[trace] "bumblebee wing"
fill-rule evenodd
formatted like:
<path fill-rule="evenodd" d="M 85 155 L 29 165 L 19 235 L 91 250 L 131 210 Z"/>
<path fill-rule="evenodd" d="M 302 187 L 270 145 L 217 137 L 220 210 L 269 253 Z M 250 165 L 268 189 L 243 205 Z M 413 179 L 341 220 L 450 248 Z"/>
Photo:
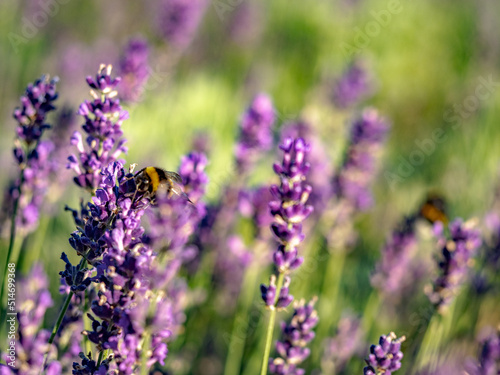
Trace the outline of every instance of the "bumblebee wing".
<path fill-rule="evenodd" d="M 169 171 L 165 171 L 165 173 L 166 177 L 170 179 L 174 182 L 182 185 L 183 183 L 182 177 L 178 174 L 179 173 Z"/>

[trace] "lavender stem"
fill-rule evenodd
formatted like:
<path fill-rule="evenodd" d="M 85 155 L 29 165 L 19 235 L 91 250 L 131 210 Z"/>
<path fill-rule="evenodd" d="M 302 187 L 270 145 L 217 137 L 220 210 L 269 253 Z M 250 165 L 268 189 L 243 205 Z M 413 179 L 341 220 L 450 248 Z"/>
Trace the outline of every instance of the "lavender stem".
<path fill-rule="evenodd" d="M 316 343 L 322 343 L 334 321 L 338 318 L 338 313 L 341 311 L 337 308 L 339 305 L 339 298 L 340 284 L 346 255 L 345 251 L 337 249 L 330 249 L 330 255 L 323 279 L 323 284 L 321 290 L 321 297 L 319 300 L 318 312 L 321 317 L 318 327 L 316 331 L 317 337 Z M 321 353 L 320 349 L 315 351 L 313 351 L 315 360 L 319 359 Z"/>
<path fill-rule="evenodd" d="M 14 202 L 13 211 L 11 221 L 10 235 L 9 244 L 7 255 L 5 263 L 1 290 L 0 291 L 0 306 L 2 306 L 1 321 L 0 326 L 3 326 L 4 318 L 7 310 L 4 304 L 4 294 L 6 285 L 8 265 L 13 251 L 16 234 L 16 220 L 19 203 L 19 201 L 21 194 L 21 187 L 24 180 L 24 175 L 23 170 L 21 170 L 20 177 L 20 181 L 18 189 L 18 196 Z"/>
<path fill-rule="evenodd" d="M 276 286 L 277 293 L 276 294 L 276 299 L 273 308 L 271 309 L 269 321 L 267 329 L 266 342 L 263 358 L 262 366 L 260 375 L 266 375 L 269 365 L 269 359 L 272 342 L 275 323 L 276 315 L 276 306 L 284 280 L 284 273 L 279 273 Z"/>
<path fill-rule="evenodd" d="M 48 345 L 40 371 L 40 375 L 44 374 L 44 369 L 46 364 L 50 348 L 53 342 L 68 308 L 72 298 L 74 294 L 74 292 L 70 290 L 54 326 L 48 341 Z M 82 270 L 87 264 L 86 258 L 82 258 L 78 266 L 78 270 Z"/>
<path fill-rule="evenodd" d="M 67 297 L 61 310 L 57 320 L 54 326 L 50 337 L 48 341 L 48 345 L 46 353 L 45 352 L 44 357 L 40 371 L 40 375 L 44 374 L 44 369 L 47 361 L 50 348 L 53 342 L 61 324 L 64 317 L 68 308 L 74 293 L 70 291 Z"/>
<path fill-rule="evenodd" d="M 238 322 L 243 321 L 247 314 L 255 295 L 253 286 L 257 283 L 257 279 L 259 274 L 259 267 L 256 265 L 251 265 L 249 269 L 245 274 L 242 286 L 242 291 L 238 305 L 238 310 L 234 322 L 226 362 L 224 369 L 224 375 L 239 374 L 241 369 L 241 362 L 243 355 L 247 333 L 247 327 L 242 327 Z M 239 335 L 237 338 L 237 332 Z"/>
<path fill-rule="evenodd" d="M 141 354 L 141 366 L 140 375 L 148 375 L 149 373 L 149 368 L 147 365 L 148 360 L 150 356 L 148 353 L 150 351 L 151 343 L 151 336 L 149 332 L 145 330 L 144 335 L 144 339 L 143 346 Z"/>

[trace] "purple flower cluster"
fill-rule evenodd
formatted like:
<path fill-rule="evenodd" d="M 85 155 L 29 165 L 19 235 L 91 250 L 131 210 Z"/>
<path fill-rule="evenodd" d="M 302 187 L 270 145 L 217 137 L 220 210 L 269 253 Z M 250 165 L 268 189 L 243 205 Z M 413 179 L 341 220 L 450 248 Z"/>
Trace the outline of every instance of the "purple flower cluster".
<path fill-rule="evenodd" d="M 286 324 L 282 324 L 282 331 L 283 335 L 282 340 L 276 343 L 276 349 L 280 357 L 269 360 L 269 369 L 271 373 L 279 375 L 305 375 L 305 370 L 296 367 L 309 356 L 310 350 L 305 346 L 312 341 L 315 336 L 313 329 L 317 324 L 319 320 L 317 313 L 313 308 L 317 298 L 313 298 L 307 305 L 303 299 L 294 305 L 294 312 L 290 322 Z"/>
<path fill-rule="evenodd" d="M 272 132 L 272 127 L 275 121 L 275 110 L 271 100 L 267 95 L 259 94 L 253 100 L 249 107 L 243 115 L 240 124 L 240 133 L 236 147 L 235 152 L 237 168 L 238 173 L 243 175 L 251 169 L 257 157 L 271 148 L 273 139 Z"/>
<path fill-rule="evenodd" d="M 147 202 L 130 199 L 134 196 L 135 184 L 132 174 L 126 174 L 119 162 L 113 162 L 103 169 L 101 187 L 97 190 L 89 209 L 92 220 L 88 218 L 82 221 L 92 223 L 90 227 L 86 226 L 83 235 L 73 237 L 72 246 L 81 252 L 82 248 L 93 255 L 102 254 L 102 261 L 90 256 L 97 273 L 91 280 L 99 285 L 96 298 L 92 301 L 91 310 L 92 329 L 85 332 L 91 342 L 97 345 L 100 351 L 112 349 L 113 359 L 108 365 L 96 363 L 89 358 L 85 358 L 81 365 L 75 363 L 74 370 L 78 374 L 85 374 L 89 367 L 96 366 L 102 372 L 106 367 L 115 368 L 121 374 L 134 374 L 141 361 L 141 348 L 145 339 L 151 346 L 151 352 L 146 353 L 148 364 L 163 363 L 167 353 L 166 340 L 171 334 L 169 322 L 175 321 L 171 314 L 171 302 L 163 291 L 167 280 L 171 276 L 159 268 L 156 254 L 141 241 L 144 230 L 140 224 Z M 98 234 L 92 238 L 84 237 L 88 229 L 91 235 Z M 96 246 L 101 250 L 95 251 L 92 246 Z M 150 304 L 154 304 L 155 308 L 150 310 Z"/>
<path fill-rule="evenodd" d="M 370 186 L 375 176 L 377 164 L 377 156 L 385 140 L 388 129 L 387 122 L 380 116 L 376 110 L 371 108 L 363 111 L 361 117 L 354 121 L 351 130 L 350 139 L 346 157 L 341 169 L 335 178 L 334 185 L 337 196 L 344 199 L 351 205 L 354 210 L 361 211 L 367 210 L 373 203 Z"/>
<path fill-rule="evenodd" d="M 323 373 L 337 373 L 343 370 L 348 361 L 356 354 L 360 354 L 361 350 L 364 350 L 364 335 L 361 324 L 361 320 L 359 317 L 352 315 L 346 315 L 340 319 L 335 336 L 329 339 L 325 342 L 325 350 L 322 362 Z"/>
<path fill-rule="evenodd" d="M 86 134 L 85 140 L 80 132 L 76 131 L 71 138 L 71 144 L 76 147 L 78 153 L 69 156 L 67 167 L 73 169 L 77 175 L 74 180 L 77 185 L 93 193 L 99 187 L 101 180 L 101 170 L 109 164 L 117 160 L 121 153 L 128 151 L 125 146 L 126 140 L 122 137 L 123 133 L 121 127 L 124 120 L 128 118 L 128 112 L 122 109 L 120 102 L 116 97 L 117 93 L 115 89 L 121 78 L 111 78 L 111 66 L 101 65 L 95 78 L 87 77 L 87 82 L 91 89 L 91 94 L 95 100 L 90 101 L 86 100 L 80 106 L 78 114 L 84 117 L 85 122 L 82 128 Z"/>
<path fill-rule="evenodd" d="M 25 233 L 33 231 L 38 226 L 39 212 L 49 185 L 48 178 L 51 171 L 50 164 L 50 157 L 55 145 L 50 140 L 42 140 L 45 131 L 51 127 L 46 121 L 48 113 L 55 109 L 54 102 L 57 98 L 56 87 L 57 78 L 51 80 L 44 75 L 40 79 L 29 85 L 20 100 L 22 105 L 14 110 L 13 117 L 19 122 L 16 130 L 17 136 L 13 153 L 20 170 L 20 177 L 11 184 L 4 203 L 12 205 L 11 207 L 4 207 L 4 211 L 8 211 L 10 217 L 13 213 L 16 200 L 18 207 L 16 221 L 17 228 Z"/>
<path fill-rule="evenodd" d="M 368 366 L 364 367 L 364 375 L 390 375 L 401 367 L 401 361 L 403 357 L 403 353 L 401 351 L 401 343 L 405 341 L 405 337 L 403 336 L 399 338 L 392 332 L 388 335 L 382 335 L 379 340 L 379 344 L 370 346 L 370 353 L 367 360 L 365 360 Z"/>
<path fill-rule="evenodd" d="M 339 108 L 344 109 L 356 105 L 365 97 L 370 93 L 372 89 L 369 76 L 365 70 L 360 64 L 359 62 L 353 62 L 348 68 L 342 77 L 339 79 L 334 88 L 332 98 L 335 105 Z"/>
<path fill-rule="evenodd" d="M 130 40 L 120 61 L 120 74 L 122 78 L 120 96 L 125 102 L 136 102 L 140 101 L 150 74 L 150 69 L 148 63 L 149 48 L 145 39 L 135 38 Z"/>
<path fill-rule="evenodd" d="M 250 218 L 252 219 L 256 232 L 256 237 L 260 239 L 265 239 L 270 235 L 268 227 L 273 223 L 273 217 L 269 210 L 269 202 L 273 199 L 269 186 L 260 186 L 253 189 L 242 189 L 239 194 L 238 201 L 238 210 L 243 217 Z"/>
<path fill-rule="evenodd" d="M 41 265 L 35 265 L 27 277 L 20 281 L 17 287 L 18 293 L 17 298 L 18 314 L 17 318 L 19 323 L 18 328 L 18 336 L 15 347 L 15 358 L 4 356 L 5 363 L 10 363 L 15 362 L 16 371 L 12 371 L 12 367 L 2 365 L 0 368 L 0 375 L 17 374 L 25 375 L 38 373 L 42 367 L 44 356 L 48 348 L 48 339 L 51 333 L 44 329 L 40 329 L 47 309 L 53 305 L 52 299 L 48 289 L 48 281 Z M 61 364 L 57 361 L 52 361 L 45 369 L 45 373 L 51 375 L 60 375 L 62 372 Z M 48 353 L 50 358 L 56 357 L 56 350 L 52 350 Z"/>
<path fill-rule="evenodd" d="M 413 218 L 408 218 L 395 230 L 387 240 L 382 252 L 382 256 L 376 267 L 375 273 L 371 279 L 372 285 L 380 290 L 386 296 L 394 300 L 399 300 L 402 294 L 414 281 L 411 274 L 412 259 L 417 247 L 417 240 L 415 235 Z"/>
<path fill-rule="evenodd" d="M 468 364 L 469 368 L 467 374 L 474 375 L 496 375 L 500 373 L 500 330 L 497 331 L 490 334 L 482 340 L 478 358 L 478 361 L 473 363 Z"/>
<path fill-rule="evenodd" d="M 148 233 L 150 245 L 161 252 L 168 251 L 176 256 L 172 264 L 173 269 L 178 269 L 182 263 L 191 259 L 197 251 L 194 246 L 186 246 L 189 238 L 198 226 L 206 210 L 205 205 L 201 200 L 205 192 L 208 181 L 208 177 L 204 171 L 208 161 L 203 153 L 193 152 L 182 157 L 179 169 L 179 174 L 183 181 L 184 190 L 189 200 L 185 196 L 178 197 L 174 196 L 170 198 L 164 194 L 158 194 L 154 208 L 148 211 L 148 215 L 150 226 Z"/>
<path fill-rule="evenodd" d="M 319 216 L 324 212 L 327 207 L 325 203 L 331 199 L 333 193 L 331 181 L 332 179 L 332 164 L 325 148 L 318 134 L 311 124 L 303 121 L 299 121 L 286 124 L 281 132 L 283 138 L 300 138 L 307 139 L 311 146 L 311 151 L 308 156 L 308 161 L 311 165 L 310 172 L 308 176 L 308 182 L 312 187 L 312 191 L 309 198 L 309 202 L 314 208 L 314 215 Z"/>
<path fill-rule="evenodd" d="M 167 42 L 180 49 L 186 48 L 191 42 L 201 21 L 208 3 L 206 0 L 161 0 L 160 8 L 156 10 L 158 17 L 158 21 L 160 32 Z"/>
<path fill-rule="evenodd" d="M 431 302 L 435 305 L 438 310 L 443 310 L 449 305 L 457 293 L 460 287 L 466 279 L 470 265 L 470 261 L 482 243 L 480 233 L 475 227 L 474 221 L 464 222 L 459 218 L 449 224 L 450 239 L 447 239 L 443 232 L 444 230 L 442 222 L 436 222 L 434 228 L 435 232 L 438 237 L 438 244 L 441 248 L 441 253 L 438 261 L 439 275 L 433 283 L 432 287 L 429 286 L 426 291 Z"/>
<path fill-rule="evenodd" d="M 180 166 L 178 171 L 183 181 L 184 189 L 185 192 L 193 203 L 196 204 L 198 209 L 202 208 L 202 202 L 200 202 L 201 197 L 205 195 L 206 189 L 208 182 L 208 177 L 205 172 L 205 169 L 208 163 L 207 156 L 203 153 L 194 151 L 182 157 Z"/>
<path fill-rule="evenodd" d="M 309 170 L 310 166 L 305 157 L 310 151 L 310 146 L 301 138 L 294 139 L 288 138 L 279 147 L 284 152 L 282 164 L 274 164 L 274 170 L 281 180 L 280 186 L 274 185 L 270 189 L 274 200 L 269 203 L 270 211 L 274 218 L 271 228 L 275 236 L 279 241 L 279 245 L 273 255 L 273 261 L 279 272 L 285 274 L 298 267 L 303 263 L 303 258 L 298 256 L 297 247 L 305 237 L 302 231 L 302 222 L 313 212 L 313 207 L 306 204 L 312 189 L 305 181 L 306 175 Z M 268 307 L 274 307 L 274 297 L 277 291 L 272 278 L 269 286 L 261 285 L 262 298 Z M 279 292 L 277 307 L 284 308 L 293 300 L 288 294 L 288 290 L 286 280 L 285 285 Z"/>

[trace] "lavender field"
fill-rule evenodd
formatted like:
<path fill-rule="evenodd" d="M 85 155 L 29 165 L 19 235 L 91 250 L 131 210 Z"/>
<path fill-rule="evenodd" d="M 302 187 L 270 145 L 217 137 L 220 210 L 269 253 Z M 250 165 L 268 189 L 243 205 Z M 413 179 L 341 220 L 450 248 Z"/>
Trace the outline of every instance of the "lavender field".
<path fill-rule="evenodd" d="M 153 0 L 147 1 L 5 0 L 0 3 L 0 146 L 2 198 L 0 216 L 0 375 L 120 375 L 305 375 L 391 375 L 500 375 L 500 23 L 500 4 L 493 0 L 423 1 L 391 0 Z"/>

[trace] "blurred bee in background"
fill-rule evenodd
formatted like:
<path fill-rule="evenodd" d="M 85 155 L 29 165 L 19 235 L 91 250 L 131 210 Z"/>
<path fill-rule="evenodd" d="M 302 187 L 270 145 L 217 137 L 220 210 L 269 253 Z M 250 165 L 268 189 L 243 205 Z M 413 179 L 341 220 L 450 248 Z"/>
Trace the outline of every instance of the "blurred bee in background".
<path fill-rule="evenodd" d="M 183 182 L 181 177 L 178 173 L 164 170 L 157 167 L 150 166 L 142 169 L 135 174 L 134 178 L 136 186 L 136 190 L 134 196 L 138 194 L 143 197 L 149 198 L 152 204 L 154 204 L 157 192 L 165 193 L 170 198 L 175 195 L 186 198 L 191 203 L 192 203 L 183 189 Z"/>
<path fill-rule="evenodd" d="M 421 206 L 418 216 L 427 220 L 432 224 L 440 220 L 445 226 L 448 222 L 447 211 L 447 205 L 445 200 L 442 196 L 438 194 L 430 193 L 427 197 L 425 202 Z"/>

